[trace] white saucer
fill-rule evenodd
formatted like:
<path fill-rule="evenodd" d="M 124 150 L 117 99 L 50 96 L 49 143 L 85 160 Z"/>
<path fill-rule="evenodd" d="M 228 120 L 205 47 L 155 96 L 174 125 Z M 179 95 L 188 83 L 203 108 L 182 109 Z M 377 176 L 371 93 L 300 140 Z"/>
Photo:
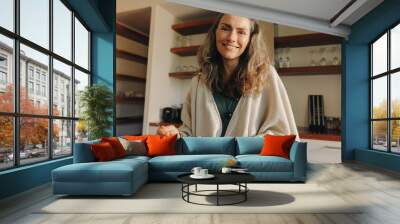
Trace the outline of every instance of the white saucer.
<path fill-rule="evenodd" d="M 211 174 L 203 175 L 196 175 L 192 174 L 191 176 L 190 174 L 190 178 L 197 179 L 210 179 L 215 177 L 215 176 Z"/>

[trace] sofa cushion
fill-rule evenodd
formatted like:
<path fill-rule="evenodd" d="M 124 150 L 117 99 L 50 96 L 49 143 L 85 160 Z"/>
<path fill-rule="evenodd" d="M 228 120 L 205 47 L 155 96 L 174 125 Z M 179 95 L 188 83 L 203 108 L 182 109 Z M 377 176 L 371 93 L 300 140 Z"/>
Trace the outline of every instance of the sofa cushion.
<path fill-rule="evenodd" d="M 181 154 L 191 155 L 208 154 L 218 154 L 235 155 L 235 139 L 232 137 L 182 137 L 182 150 Z"/>
<path fill-rule="evenodd" d="M 118 157 L 115 152 L 115 151 L 110 143 L 106 142 L 104 142 L 97 144 L 93 144 L 91 145 L 91 149 L 96 159 L 96 161 L 100 161 L 100 162 L 113 160 L 117 158 L 119 158 Z"/>
<path fill-rule="evenodd" d="M 259 154 L 262 148 L 263 148 L 264 140 L 262 136 L 257 136 L 253 137 L 237 137 L 236 140 L 237 144 L 236 145 L 236 155 L 251 154 Z"/>
<path fill-rule="evenodd" d="M 296 138 L 296 135 L 291 135 L 277 136 L 266 134 L 264 137 L 264 144 L 262 149 L 260 155 L 265 156 L 278 156 L 283 157 L 287 159 L 290 159 L 290 150 L 292 145 Z"/>
<path fill-rule="evenodd" d="M 120 137 L 118 138 L 124 148 L 125 152 L 126 150 L 126 155 L 139 155 L 143 156 L 147 155 L 147 149 L 145 144 L 146 143 L 140 140 L 127 140 L 123 138 Z"/>
<path fill-rule="evenodd" d="M 94 162 L 97 160 L 96 159 L 92 151 L 91 150 L 91 145 L 94 144 L 98 144 L 102 141 L 98 140 L 94 140 L 92 141 L 76 143 L 75 142 L 75 146 L 73 156 L 73 162 L 76 163 Z"/>
<path fill-rule="evenodd" d="M 176 153 L 176 147 L 177 135 L 169 136 L 151 135 L 147 137 L 146 141 L 148 149 L 148 156 L 154 157 L 155 156 L 171 155 L 175 155 Z"/>
<path fill-rule="evenodd" d="M 119 137 L 104 137 L 100 140 L 103 142 L 107 142 L 111 145 L 114 150 L 115 154 L 117 158 L 121 158 L 126 156 L 126 152 L 123 146 L 120 142 L 118 138 Z"/>
<path fill-rule="evenodd" d="M 120 160 L 104 162 L 79 163 L 67 165 L 56 169 L 52 171 L 53 181 L 62 182 L 127 182 L 132 181 L 132 176 L 134 172 L 142 172 L 147 169 L 143 168 L 147 166 L 146 162 L 139 159 L 124 159 Z M 148 174 L 143 173 L 144 176 Z"/>
<path fill-rule="evenodd" d="M 167 156 L 163 156 L 155 157 L 149 160 L 149 170 L 152 172 L 156 171 L 171 172 L 169 171 L 178 172 L 191 172 L 192 167 L 202 167 L 208 169 L 212 172 L 218 171 L 226 164 L 229 159 L 236 159 L 230 155 L 221 155 L 209 154 L 207 155 L 183 155 Z"/>
<path fill-rule="evenodd" d="M 249 172 L 292 172 L 293 170 L 293 163 L 289 160 L 282 157 L 275 156 L 271 156 L 249 155 L 239 155 L 235 157 L 238 161 L 241 168 L 247 168 Z"/>

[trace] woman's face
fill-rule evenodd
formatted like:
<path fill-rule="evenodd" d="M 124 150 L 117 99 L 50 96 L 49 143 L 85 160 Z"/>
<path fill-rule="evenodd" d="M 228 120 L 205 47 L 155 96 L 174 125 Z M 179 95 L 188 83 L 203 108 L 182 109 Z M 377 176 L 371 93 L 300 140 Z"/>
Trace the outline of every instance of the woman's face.
<path fill-rule="evenodd" d="M 225 14 L 221 19 L 216 30 L 216 43 L 217 49 L 220 54 L 224 60 L 238 60 L 240 56 L 245 50 L 249 42 L 250 38 L 251 21 L 247 18 Z"/>

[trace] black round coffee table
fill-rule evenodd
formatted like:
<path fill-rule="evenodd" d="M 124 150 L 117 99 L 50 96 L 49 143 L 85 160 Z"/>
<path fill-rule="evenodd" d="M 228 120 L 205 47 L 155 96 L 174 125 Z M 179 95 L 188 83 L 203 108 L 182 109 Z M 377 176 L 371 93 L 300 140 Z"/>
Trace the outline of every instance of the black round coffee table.
<path fill-rule="evenodd" d="M 215 177 L 211 179 L 194 179 L 190 177 L 191 173 L 186 174 L 178 175 L 177 180 L 183 184 L 181 189 L 182 193 L 182 199 L 187 202 L 190 203 L 202 205 L 217 205 L 217 206 L 238 204 L 247 201 L 247 193 L 249 190 L 246 184 L 255 180 L 255 178 L 253 175 L 246 173 L 231 173 L 225 174 L 219 173 L 213 174 Z M 216 204 L 207 204 L 197 203 L 190 200 L 190 196 L 216 197 Z M 220 201 L 221 197 L 231 197 L 233 196 L 241 196 L 239 200 L 229 203 L 221 203 Z M 196 185 L 216 185 L 216 190 L 198 190 Z M 226 190 L 220 189 L 220 185 L 234 185 L 238 186 L 238 190 Z M 195 191 L 190 191 L 190 186 L 195 185 Z M 215 192 L 215 194 L 206 194 L 204 193 Z"/>

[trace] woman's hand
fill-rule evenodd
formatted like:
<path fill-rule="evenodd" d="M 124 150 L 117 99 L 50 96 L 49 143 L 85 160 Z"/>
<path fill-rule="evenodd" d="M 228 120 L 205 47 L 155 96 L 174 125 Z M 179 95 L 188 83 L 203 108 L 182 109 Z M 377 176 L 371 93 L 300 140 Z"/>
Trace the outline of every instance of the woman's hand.
<path fill-rule="evenodd" d="M 179 135 L 179 130 L 173 125 L 167 125 L 165 126 L 160 126 L 157 130 L 157 134 L 161 135 L 162 136 L 171 136 L 177 134 Z"/>

